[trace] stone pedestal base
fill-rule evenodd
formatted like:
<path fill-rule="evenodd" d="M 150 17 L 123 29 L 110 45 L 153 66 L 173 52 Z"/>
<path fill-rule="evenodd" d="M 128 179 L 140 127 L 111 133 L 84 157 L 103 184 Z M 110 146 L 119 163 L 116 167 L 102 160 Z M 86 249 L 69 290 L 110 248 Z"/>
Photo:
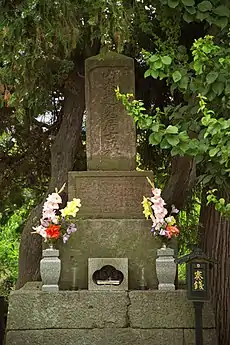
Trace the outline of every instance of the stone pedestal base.
<path fill-rule="evenodd" d="M 128 258 L 129 265 L 128 266 L 129 274 L 128 289 L 140 289 L 141 272 L 143 267 L 145 272 L 145 278 L 147 278 L 147 288 L 157 288 L 157 281 L 155 265 L 157 250 L 161 245 L 160 240 L 153 236 L 150 231 L 152 222 L 140 219 L 89 219 L 87 220 L 80 220 L 76 222 L 77 228 L 77 232 L 71 235 L 69 242 L 60 248 L 60 257 L 62 265 L 60 281 L 59 282 L 60 289 L 71 290 L 73 278 L 73 267 L 76 267 L 76 286 L 81 289 L 88 289 L 88 258 Z"/>
<path fill-rule="evenodd" d="M 9 299 L 9 309 L 7 329 L 6 345 L 54 345 L 83 345 L 195 345 L 195 330 L 194 309 L 192 303 L 187 300 L 186 291 L 163 292 L 157 291 L 105 292 L 94 292 L 90 291 L 45 293 L 38 290 L 33 291 L 24 289 L 12 292 Z M 214 322 L 212 310 L 209 303 L 205 303 L 203 313 L 204 345 L 216 345 L 216 339 Z"/>

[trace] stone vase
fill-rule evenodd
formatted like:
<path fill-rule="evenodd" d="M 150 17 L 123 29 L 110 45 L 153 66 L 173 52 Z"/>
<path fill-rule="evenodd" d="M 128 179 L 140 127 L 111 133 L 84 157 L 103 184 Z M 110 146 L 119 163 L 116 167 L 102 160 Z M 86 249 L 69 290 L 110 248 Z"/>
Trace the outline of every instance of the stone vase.
<path fill-rule="evenodd" d="M 42 282 L 42 291 L 51 292 L 55 292 L 59 291 L 59 286 L 58 284 L 60 276 L 61 270 L 61 261 L 59 258 L 59 250 L 55 249 L 51 246 L 47 249 L 43 250 L 43 257 L 41 261 L 40 262 L 40 271 Z"/>
<path fill-rule="evenodd" d="M 161 249 L 158 249 L 157 251 L 156 268 L 156 272 L 158 280 L 158 289 L 164 291 L 176 290 L 175 289 L 175 283 L 174 285 L 176 273 L 176 264 L 174 258 L 174 249 L 170 248 L 169 248 L 164 244 Z"/>

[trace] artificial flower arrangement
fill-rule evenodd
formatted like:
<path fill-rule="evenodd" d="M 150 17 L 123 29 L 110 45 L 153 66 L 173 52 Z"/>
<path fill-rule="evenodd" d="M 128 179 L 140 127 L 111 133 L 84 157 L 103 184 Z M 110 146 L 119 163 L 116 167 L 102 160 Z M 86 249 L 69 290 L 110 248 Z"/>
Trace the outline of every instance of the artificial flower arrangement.
<path fill-rule="evenodd" d="M 146 218 L 152 220 L 152 224 L 151 231 L 154 236 L 158 236 L 162 238 L 165 242 L 170 239 L 179 235 L 179 230 L 177 227 L 175 217 L 171 214 L 176 214 L 180 211 L 176 209 L 173 204 L 171 211 L 169 215 L 167 209 L 164 207 L 166 204 L 164 200 L 161 196 L 161 189 L 155 188 L 153 184 L 148 177 L 147 179 L 151 186 L 152 196 L 150 197 L 143 197 L 143 201 L 142 203 L 144 210 L 143 212 Z"/>
<path fill-rule="evenodd" d="M 71 201 L 67 202 L 67 206 L 61 210 L 58 205 L 62 204 L 62 199 L 60 195 L 66 185 L 62 185 L 64 186 L 58 191 L 56 188 L 54 193 L 48 195 L 47 199 L 43 206 L 42 215 L 39 226 L 33 227 L 34 232 L 42 236 L 45 242 L 49 242 L 51 244 L 56 240 L 62 238 L 64 244 L 69 240 L 71 234 L 77 231 L 77 229 L 75 224 L 70 221 L 75 218 L 81 206 L 81 200 L 75 198 Z"/>

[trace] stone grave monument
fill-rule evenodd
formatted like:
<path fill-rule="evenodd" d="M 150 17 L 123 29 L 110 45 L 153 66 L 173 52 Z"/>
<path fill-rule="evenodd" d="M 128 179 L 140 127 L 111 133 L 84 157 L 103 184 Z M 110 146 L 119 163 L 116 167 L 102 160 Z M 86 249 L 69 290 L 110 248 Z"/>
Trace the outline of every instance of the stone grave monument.
<path fill-rule="evenodd" d="M 77 197 L 81 199 L 82 205 L 79 215 L 82 219 L 77 222 L 78 230 L 70 240 L 68 244 L 61 249 L 62 271 L 60 285 L 62 289 L 71 289 L 72 279 L 72 267 L 76 265 L 76 285 L 81 289 L 86 289 L 88 285 L 88 276 L 87 272 L 88 258 L 128 258 L 129 274 L 129 280 L 128 285 L 131 290 L 139 288 L 142 268 L 144 268 L 148 286 L 152 288 L 157 286 L 155 269 L 156 249 L 161 244 L 150 237 L 150 222 L 145 220 L 141 203 L 144 195 L 150 195 L 150 186 L 146 178 L 148 176 L 152 181 L 153 177 L 152 172 L 144 172 L 136 171 L 136 132 L 134 122 L 131 116 L 128 116 L 122 104 L 116 98 L 115 89 L 118 85 L 123 93 L 135 93 L 134 64 L 133 59 L 116 53 L 109 53 L 103 58 L 99 55 L 86 60 L 85 76 L 86 80 L 86 117 L 87 172 L 69 172 L 68 187 L 68 195 L 70 199 Z"/>
<path fill-rule="evenodd" d="M 96 56 L 86 60 L 86 99 L 87 121 L 87 158 L 88 172 L 69 172 L 68 189 L 69 198 L 80 197 L 83 203 L 79 214 L 82 218 L 77 221 L 78 230 L 70 239 L 67 245 L 60 248 L 62 264 L 60 287 L 63 291 L 53 293 L 41 291 L 41 282 L 29 282 L 20 290 L 12 292 L 9 299 L 6 345 L 83 345 L 195 345 L 195 325 L 193 305 L 187 299 L 185 290 L 167 291 L 153 290 L 157 285 L 155 262 L 157 249 L 161 244 L 150 235 L 151 222 L 146 221 L 143 216 L 141 203 L 143 195 L 148 195 L 150 190 L 146 177 L 153 178 L 151 172 L 135 171 L 136 147 L 136 135 L 132 118 L 127 115 L 123 107 L 116 99 L 114 90 L 118 85 L 122 93 L 134 92 L 134 63 L 131 58 L 113 53 L 103 56 Z M 204 345 L 216 345 L 215 327 L 212 310 L 209 303 L 206 303 L 203 311 Z M 113 291 L 96 289 L 92 282 L 100 278 L 101 265 L 112 275 L 115 271 L 115 281 L 122 281 L 125 286 Z M 144 273 L 148 291 L 140 291 L 140 280 Z M 90 269 L 88 273 L 88 261 Z"/>

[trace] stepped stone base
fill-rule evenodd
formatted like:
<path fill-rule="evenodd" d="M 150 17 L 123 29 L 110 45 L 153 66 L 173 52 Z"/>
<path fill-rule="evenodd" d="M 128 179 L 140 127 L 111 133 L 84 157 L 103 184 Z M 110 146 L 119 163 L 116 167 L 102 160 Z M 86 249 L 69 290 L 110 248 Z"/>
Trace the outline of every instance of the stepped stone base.
<path fill-rule="evenodd" d="M 61 290 L 70 290 L 72 286 L 73 274 L 73 267 L 76 267 L 76 284 L 79 289 L 88 289 L 88 258 L 128 258 L 129 276 L 128 285 L 129 289 L 136 289 L 140 288 L 141 271 L 144 266 L 145 272 L 145 277 L 147 277 L 147 288 L 157 288 L 157 281 L 155 264 L 157 252 L 157 249 L 161 247 L 161 242 L 150 233 L 151 225 L 151 221 L 139 219 L 89 219 L 87 220 L 80 220 L 76 222 L 78 231 L 71 236 L 69 242 L 60 248 L 60 258 L 62 263 L 60 283 Z"/>
<path fill-rule="evenodd" d="M 72 345 L 189 345 L 195 345 L 194 316 L 194 310 L 191 302 L 187 300 L 186 291 L 179 290 L 174 292 L 148 291 L 114 292 L 98 292 L 86 291 L 47 293 L 36 290 L 27 290 L 25 286 L 22 290 L 11 293 L 9 301 L 9 309 L 7 330 L 6 345 L 54 345 L 61 345 L 65 344 Z M 216 345 L 216 339 L 212 309 L 207 302 L 203 310 L 204 345 Z"/>

